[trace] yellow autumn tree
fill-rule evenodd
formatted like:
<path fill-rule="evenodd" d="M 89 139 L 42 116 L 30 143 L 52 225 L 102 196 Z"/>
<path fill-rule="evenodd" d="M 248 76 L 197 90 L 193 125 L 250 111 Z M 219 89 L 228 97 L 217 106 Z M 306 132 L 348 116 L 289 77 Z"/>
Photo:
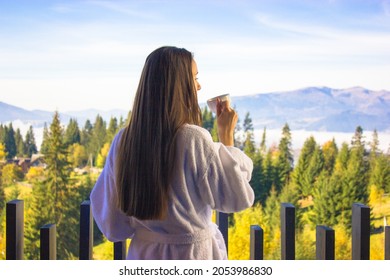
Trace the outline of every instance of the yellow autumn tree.
<path fill-rule="evenodd" d="M 100 152 L 97 157 L 96 162 L 96 166 L 100 168 L 103 168 L 110 148 L 110 143 L 105 143 L 101 149 Z"/>
<path fill-rule="evenodd" d="M 263 228 L 262 208 L 260 204 L 257 204 L 243 211 L 239 212 L 233 214 L 233 226 L 229 227 L 228 232 L 229 239 L 228 240 L 228 249 L 229 259 L 234 260 L 248 260 L 250 256 L 250 229 L 251 225 L 258 225 Z"/>
<path fill-rule="evenodd" d="M 79 144 L 79 143 L 75 143 L 68 147 L 68 161 L 71 163 L 72 167 L 80 167 L 85 166 L 88 160 L 88 156 L 85 147 Z"/>
<path fill-rule="evenodd" d="M 6 155 L 5 147 L 3 143 L 0 143 L 0 162 L 5 160 L 7 153 Z"/>
<path fill-rule="evenodd" d="M 44 168 L 42 167 L 35 166 L 31 167 L 26 175 L 26 179 L 30 182 L 38 180 L 43 180 L 44 178 Z"/>

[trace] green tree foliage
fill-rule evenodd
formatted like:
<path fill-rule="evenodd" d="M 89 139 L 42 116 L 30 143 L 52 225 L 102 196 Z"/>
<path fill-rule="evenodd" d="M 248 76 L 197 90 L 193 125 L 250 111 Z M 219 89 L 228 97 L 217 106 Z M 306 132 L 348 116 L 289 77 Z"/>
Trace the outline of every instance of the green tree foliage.
<path fill-rule="evenodd" d="M 11 159 L 15 157 L 17 154 L 17 148 L 15 138 L 15 132 L 13 128 L 12 123 L 11 123 L 7 126 L 9 127 L 5 126 L 3 128 L 2 136 L 3 138 L 0 142 L 4 143 L 5 147 L 5 150 L 7 154 L 7 159 Z"/>
<path fill-rule="evenodd" d="M 25 140 L 25 152 L 27 157 L 31 157 L 33 155 L 31 154 L 35 154 L 38 152 L 36 144 L 35 137 L 32 126 L 31 125 L 26 133 Z"/>
<path fill-rule="evenodd" d="M 90 154 L 90 147 L 89 149 L 90 143 L 90 141 L 92 137 L 92 134 L 93 126 L 90 120 L 88 119 L 87 119 L 82 130 L 81 131 L 81 145 L 83 145 L 86 149 L 88 154 L 89 152 Z"/>
<path fill-rule="evenodd" d="M 369 185 L 371 186 L 375 186 L 380 190 L 382 190 L 387 193 L 390 193 L 390 158 L 386 155 L 382 153 L 381 153 L 376 156 L 370 173 Z"/>
<path fill-rule="evenodd" d="M 115 136 L 118 132 L 119 130 L 118 122 L 117 118 L 113 117 L 111 117 L 107 130 L 106 137 L 106 143 L 111 144 L 111 143 Z"/>
<path fill-rule="evenodd" d="M 342 174 L 336 173 L 329 177 L 325 171 L 320 174 L 316 183 L 314 198 L 313 214 L 310 218 L 313 225 L 325 225 L 333 227 L 339 223 L 341 217 L 342 211 L 347 210 L 347 205 L 343 205 L 343 191 Z"/>
<path fill-rule="evenodd" d="M 265 156 L 262 161 L 262 178 L 259 193 L 259 201 L 264 205 L 265 201 L 269 194 L 271 189 L 274 184 L 275 180 L 275 174 L 276 170 L 274 167 L 273 159 L 273 155 L 274 153 L 272 148 L 270 148 Z"/>
<path fill-rule="evenodd" d="M 276 171 L 277 176 L 275 179 L 275 186 L 278 192 L 285 184 L 289 182 L 290 176 L 293 166 L 293 156 L 292 151 L 291 136 L 290 129 L 287 123 L 286 123 L 282 130 L 282 136 L 278 148 L 278 155 L 276 163 Z"/>
<path fill-rule="evenodd" d="M 368 182 L 368 176 L 369 164 L 367 159 L 366 154 L 363 132 L 362 128 L 359 125 L 356 129 L 354 137 L 353 136 L 351 151 L 347 169 L 347 183 L 351 188 L 353 195 L 354 193 L 355 202 L 367 203 L 368 199 L 368 188 L 367 190 Z"/>
<path fill-rule="evenodd" d="M 106 124 L 102 117 L 99 115 L 97 115 L 92 131 L 92 136 L 90 140 L 90 144 L 89 149 L 90 153 L 94 156 L 95 160 L 98 155 L 105 142 L 106 136 Z"/>
<path fill-rule="evenodd" d="M 59 259 L 67 259 L 72 258 L 77 252 L 78 233 L 75 229 L 77 225 L 77 216 L 78 208 L 73 199 L 77 197 L 73 188 L 69 186 L 70 171 L 67 159 L 67 150 L 64 141 L 64 132 L 60 122 L 59 112 L 55 112 L 50 128 L 47 133 L 47 150 L 45 158 L 47 164 L 46 173 L 46 179 L 42 184 L 40 183 L 36 186 L 37 190 L 34 204 L 30 219 L 29 230 L 29 242 L 36 244 L 39 242 L 36 234 L 37 229 L 48 223 L 55 223 L 57 228 L 57 239 L 58 249 L 57 253 Z M 44 214 L 38 209 L 43 207 L 45 207 Z M 34 256 L 34 249 L 29 253 Z"/>
<path fill-rule="evenodd" d="M 17 128 L 14 136 L 16 148 L 16 156 L 19 157 L 23 157 L 26 153 L 25 148 L 25 144 L 19 128 Z"/>
<path fill-rule="evenodd" d="M 308 197 L 311 192 L 312 187 L 312 181 L 309 177 L 309 167 L 311 163 L 312 156 L 313 156 L 316 149 L 316 142 L 313 136 L 311 136 L 305 141 L 301 151 L 299 159 L 297 164 L 292 175 L 293 181 L 297 188 L 301 197 L 303 198 Z"/>
<path fill-rule="evenodd" d="M 206 129 L 211 133 L 212 128 L 213 130 L 214 122 L 215 118 L 210 110 L 209 111 L 207 106 L 206 106 L 202 109 L 201 114 L 202 112 L 202 127 Z"/>
<path fill-rule="evenodd" d="M 334 139 L 331 140 L 333 141 L 329 141 L 323 144 L 322 148 L 324 159 L 324 169 L 328 174 L 332 174 L 334 169 L 335 164 L 337 155 L 338 153 L 338 148 L 336 143 Z"/>
<path fill-rule="evenodd" d="M 65 139 L 64 141 L 67 146 L 69 146 L 73 144 L 80 143 L 81 140 L 80 131 L 77 120 L 71 118 L 66 128 L 64 137 Z"/>
<path fill-rule="evenodd" d="M 49 139 L 49 131 L 46 122 L 44 124 L 43 133 L 43 137 L 40 149 L 40 153 L 42 154 L 46 154 L 48 152 L 49 148 L 48 137 Z"/>
<path fill-rule="evenodd" d="M 264 239 L 265 246 L 264 251 L 265 251 L 266 259 L 280 259 L 280 201 L 276 190 L 274 186 L 272 186 L 270 193 L 265 203 L 264 212 L 263 210 L 264 215 L 264 219 L 263 221 L 264 225 L 264 229 L 265 234 Z"/>
<path fill-rule="evenodd" d="M 40 227 L 50 223 L 55 223 L 53 216 L 53 214 L 51 193 L 48 192 L 48 187 L 44 182 L 40 181 L 34 181 L 32 192 L 31 196 L 28 202 L 29 207 L 25 210 L 26 214 L 25 227 L 25 244 L 26 242 L 25 251 L 26 259 L 34 260 L 38 260 L 40 255 Z M 62 248 L 57 247 L 60 252 Z"/>
<path fill-rule="evenodd" d="M 218 130 L 218 126 L 217 119 L 214 119 L 213 127 L 211 131 L 211 135 L 214 142 L 219 142 Z"/>
<path fill-rule="evenodd" d="M 243 145 L 243 149 L 246 154 L 250 157 L 253 158 L 256 151 L 255 147 L 253 129 L 254 131 L 252 120 L 248 111 L 245 116 L 244 122 L 243 125 L 243 130 L 245 139 Z"/>
<path fill-rule="evenodd" d="M 259 202 L 264 202 L 265 196 L 267 195 L 264 191 L 263 184 L 264 186 L 263 165 L 263 156 L 258 152 L 253 154 L 253 168 L 252 177 L 250 183 L 250 184 L 254 191 L 255 195 L 255 203 Z"/>
<path fill-rule="evenodd" d="M 252 117 L 251 119 L 250 114 L 251 113 L 247 112 L 244 119 L 243 125 L 243 129 L 244 133 L 247 133 L 249 131 L 253 132 L 254 129 L 253 124 Z"/>
<path fill-rule="evenodd" d="M 247 132 L 246 133 L 246 138 L 244 143 L 244 147 L 243 149 L 244 153 L 253 159 L 255 156 L 256 150 L 254 141 L 254 137 L 253 132 L 249 131 Z"/>

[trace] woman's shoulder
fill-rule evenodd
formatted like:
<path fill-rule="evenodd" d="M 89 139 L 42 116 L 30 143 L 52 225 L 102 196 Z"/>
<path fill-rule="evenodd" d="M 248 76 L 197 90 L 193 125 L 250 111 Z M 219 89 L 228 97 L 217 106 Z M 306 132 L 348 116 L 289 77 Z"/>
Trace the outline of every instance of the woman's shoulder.
<path fill-rule="evenodd" d="M 197 125 L 190 124 L 186 124 L 182 126 L 180 130 L 180 133 L 183 137 L 193 139 L 203 139 L 208 141 L 212 141 L 212 139 L 209 131 L 202 127 Z"/>

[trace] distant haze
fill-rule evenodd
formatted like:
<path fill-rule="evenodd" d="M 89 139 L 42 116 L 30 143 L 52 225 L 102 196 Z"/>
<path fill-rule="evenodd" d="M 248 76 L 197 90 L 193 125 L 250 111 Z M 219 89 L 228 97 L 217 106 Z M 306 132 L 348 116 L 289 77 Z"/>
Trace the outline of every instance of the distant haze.
<path fill-rule="evenodd" d="M 386 152 L 390 145 L 390 91 L 374 91 L 359 87 L 355 87 L 347 89 L 334 89 L 326 87 L 309 87 L 292 91 L 266 93 L 244 96 L 232 96 L 232 104 L 239 113 L 239 118 L 241 125 L 248 111 L 255 129 L 255 141 L 259 143 L 264 127 L 267 131 L 267 145 L 277 145 L 280 139 L 282 126 L 287 122 L 292 132 L 293 149 L 299 149 L 307 138 L 313 135 L 320 145 L 334 138 L 338 144 L 345 142 L 349 143 L 358 124 L 363 128 L 367 143 L 371 140 L 372 132 L 375 128 L 379 134 L 380 148 Z M 44 123 L 51 123 L 54 112 L 35 110 L 27 110 L 0 101 L 0 123 L 7 123 L 12 122 L 15 128 L 19 127 L 24 135 L 31 124 L 34 128 L 37 144 L 41 142 Z M 66 125 L 70 118 L 76 118 L 81 129 L 85 122 L 88 118 L 93 124 L 98 113 L 107 123 L 111 117 L 126 118 L 129 111 L 121 110 L 101 110 L 92 109 L 83 111 L 60 112 L 61 121 Z M 202 103 L 199 105 L 203 108 L 206 104 Z"/>

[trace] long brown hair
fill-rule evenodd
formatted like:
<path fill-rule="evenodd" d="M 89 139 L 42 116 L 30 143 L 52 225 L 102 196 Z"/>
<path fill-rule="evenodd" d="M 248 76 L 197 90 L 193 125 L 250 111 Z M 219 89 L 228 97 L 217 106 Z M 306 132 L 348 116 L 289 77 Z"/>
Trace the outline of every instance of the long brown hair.
<path fill-rule="evenodd" d="M 133 216 L 141 220 L 154 219 L 163 219 L 166 215 L 171 181 L 175 159 L 175 139 L 178 129 L 185 123 L 201 125 L 201 113 L 199 108 L 192 70 L 193 55 L 185 49 L 173 47 L 162 47 L 152 52 L 147 58 L 141 76 L 134 102 L 131 118 L 121 137 L 116 162 L 116 182 L 118 194 L 118 207 L 129 216 Z"/>

